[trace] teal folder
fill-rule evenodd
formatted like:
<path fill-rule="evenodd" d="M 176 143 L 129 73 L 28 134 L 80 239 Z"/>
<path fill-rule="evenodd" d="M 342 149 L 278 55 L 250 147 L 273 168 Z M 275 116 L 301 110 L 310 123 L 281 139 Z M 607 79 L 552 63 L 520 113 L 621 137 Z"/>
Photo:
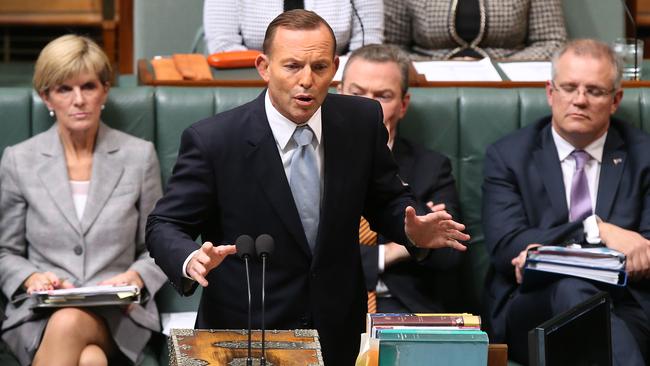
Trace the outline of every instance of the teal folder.
<path fill-rule="evenodd" d="M 489 341 L 486 333 L 479 330 L 443 330 L 419 329 L 415 327 L 411 329 L 380 329 L 377 336 L 380 340 L 379 351 L 379 366 L 412 366 L 429 365 L 444 366 L 471 365 L 483 366 L 487 364 L 488 345 Z"/>

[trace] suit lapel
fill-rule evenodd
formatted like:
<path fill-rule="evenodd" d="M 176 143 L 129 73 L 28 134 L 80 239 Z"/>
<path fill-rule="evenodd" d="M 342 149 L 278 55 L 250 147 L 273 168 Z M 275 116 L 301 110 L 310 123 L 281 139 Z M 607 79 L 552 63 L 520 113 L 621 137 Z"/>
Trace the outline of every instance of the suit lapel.
<path fill-rule="evenodd" d="M 399 175 L 404 181 L 408 182 L 411 189 L 416 197 L 420 197 L 423 192 L 416 191 L 415 186 L 415 179 L 416 175 L 414 170 L 415 162 L 415 154 L 413 151 L 413 146 L 409 145 L 406 141 L 397 136 L 394 141 L 394 145 L 392 151 L 394 158 L 397 163 L 399 170 Z"/>
<path fill-rule="evenodd" d="M 269 201 L 288 230 L 305 253 L 311 257 L 311 253 L 290 188 L 278 151 L 276 143 L 269 125 L 264 107 L 264 101 L 265 93 L 262 93 L 253 103 L 252 117 L 248 119 L 249 125 L 246 129 L 247 133 L 245 150 L 246 158 L 256 175 L 259 184 Z"/>
<path fill-rule="evenodd" d="M 626 152 L 623 148 L 624 142 L 615 128 L 610 128 L 606 139 L 603 153 L 596 204 L 596 214 L 608 222 L 611 210 L 621 177 L 625 167 L 626 159 Z"/>
<path fill-rule="evenodd" d="M 77 233 L 81 233 L 80 224 L 74 207 L 65 158 L 57 129 L 58 124 L 54 124 L 50 129 L 45 132 L 45 140 L 41 149 L 41 153 L 45 160 L 37 172 L 39 179 L 50 197 L 68 223 Z"/>
<path fill-rule="evenodd" d="M 558 156 L 557 149 L 553 141 L 551 133 L 551 125 L 550 123 L 542 130 L 540 144 L 537 149 L 533 152 L 533 159 L 538 171 L 542 178 L 544 186 L 546 190 L 554 212 L 556 217 L 565 218 L 568 220 L 568 210 L 566 200 L 566 195 L 562 175 L 562 170 Z"/>
<path fill-rule="evenodd" d="M 107 125 L 100 124 L 96 141 L 95 150 L 93 157 L 93 162 L 90 187 L 86 204 L 81 222 L 82 234 L 86 234 L 111 195 L 123 173 L 124 167 L 122 163 L 117 157 L 115 153 L 119 150 L 119 145 L 106 136 L 109 132 Z"/>

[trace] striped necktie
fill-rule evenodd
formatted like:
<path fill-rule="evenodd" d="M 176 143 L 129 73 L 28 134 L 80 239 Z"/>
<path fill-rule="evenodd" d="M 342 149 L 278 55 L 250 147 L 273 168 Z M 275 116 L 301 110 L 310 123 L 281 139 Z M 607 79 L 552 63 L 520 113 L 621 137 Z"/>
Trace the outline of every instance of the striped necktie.
<path fill-rule="evenodd" d="M 377 246 L 377 233 L 371 230 L 368 221 L 363 217 L 360 218 L 359 235 L 359 242 L 361 245 L 372 246 Z M 368 291 L 368 313 L 377 313 L 376 291 Z"/>

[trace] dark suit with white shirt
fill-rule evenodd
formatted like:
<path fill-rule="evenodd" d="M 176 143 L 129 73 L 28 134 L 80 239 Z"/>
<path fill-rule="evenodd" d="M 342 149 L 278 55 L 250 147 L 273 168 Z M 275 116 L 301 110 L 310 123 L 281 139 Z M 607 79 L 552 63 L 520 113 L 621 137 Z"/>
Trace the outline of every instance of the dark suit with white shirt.
<path fill-rule="evenodd" d="M 397 167 L 386 145 L 388 133 L 382 123 L 381 106 L 375 101 L 365 98 L 328 94 L 322 105 L 322 195 L 319 230 L 314 251 L 310 250 L 265 110 L 265 91 L 258 98 L 242 106 L 198 122 L 184 131 L 176 164 L 166 192 L 149 218 L 147 230 L 147 244 L 153 257 L 179 292 L 184 293 L 182 267 L 184 261 L 198 246 L 194 241 L 198 235 L 215 244 L 233 244 L 239 235 L 247 234 L 253 237 L 266 233 L 275 238 L 275 250 L 267 264 L 266 287 L 266 328 L 272 329 L 316 328 L 319 333 L 325 364 L 333 366 L 353 365 L 358 352 L 359 336 L 363 330 L 366 310 L 366 295 L 358 243 L 359 216 L 367 217 L 373 228 L 400 244 L 408 242 L 404 231 L 404 209 L 415 202 L 407 187 L 403 185 L 397 173 Z M 209 286 L 203 290 L 196 324 L 196 328 L 247 328 L 247 296 L 244 261 L 235 256 L 229 256 L 206 276 Z M 251 267 L 253 295 L 253 328 L 260 328 L 260 309 L 261 265 L 254 260 Z"/>
<path fill-rule="evenodd" d="M 412 258 L 389 266 L 379 273 L 379 246 L 368 246 L 362 245 L 361 250 L 367 290 L 375 290 L 380 279 L 386 286 L 392 299 L 385 299 L 379 295 L 377 312 L 394 312 L 393 309 L 382 309 L 385 300 L 402 312 L 443 312 L 448 305 L 445 301 L 447 297 L 437 285 L 437 279 L 443 271 L 447 271 L 457 266 L 462 258 L 462 252 L 447 248 L 432 250 L 427 260 L 420 263 Z M 444 203 L 448 212 L 454 217 L 458 217 L 460 206 L 449 157 L 397 136 L 394 142 L 392 152 L 399 168 L 399 175 L 408 184 L 420 205 L 424 205 L 429 201 L 436 203 Z M 389 241 L 381 235 L 378 238 L 378 244 L 384 244 Z"/>
<path fill-rule="evenodd" d="M 523 294 L 516 282 L 512 260 L 531 243 L 551 245 L 586 242 L 582 220 L 570 222 L 560 160 L 551 130 L 551 119 L 547 117 L 500 140 L 487 149 L 485 161 L 483 193 L 483 226 L 491 261 L 487 282 L 488 319 L 491 326 L 491 342 L 508 342 L 512 354 L 518 362 L 527 362 L 525 346 L 527 330 L 575 305 L 601 289 L 609 290 L 614 302 L 612 329 L 615 364 L 628 356 L 638 355 L 635 338 L 645 346 L 648 339 L 648 322 L 650 311 L 650 280 L 631 281 L 625 290 L 618 290 L 577 279 L 558 280 L 544 287 Z M 604 145 L 594 212 L 604 221 L 638 233 L 650 239 L 650 135 L 612 117 Z"/>

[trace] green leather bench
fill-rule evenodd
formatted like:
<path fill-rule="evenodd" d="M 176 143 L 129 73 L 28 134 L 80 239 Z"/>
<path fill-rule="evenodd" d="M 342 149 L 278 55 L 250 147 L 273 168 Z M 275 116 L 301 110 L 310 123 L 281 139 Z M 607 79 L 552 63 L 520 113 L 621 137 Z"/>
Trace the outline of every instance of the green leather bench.
<path fill-rule="evenodd" d="M 410 110 L 400 127 L 400 134 L 446 154 L 451 158 L 461 200 L 462 219 L 472 237 L 467 254 L 460 269 L 440 275 L 438 280 L 445 283 L 447 289 L 445 303 L 454 311 L 482 312 L 482 291 L 489 259 L 484 248 L 480 212 L 483 154 L 486 147 L 500 137 L 550 113 L 543 89 L 519 88 L 509 89 L 487 88 L 413 88 Z M 262 90 L 258 88 L 177 88 L 124 87 L 112 89 L 102 118 L 110 125 L 134 135 L 154 142 L 160 159 L 163 182 L 169 177 L 175 160 L 181 131 L 195 121 L 232 108 L 254 98 Z M 52 121 L 40 99 L 29 88 L 0 88 L 0 148 L 19 142 L 49 127 Z M 650 132 L 650 88 L 626 89 L 618 116 Z M 191 311 L 197 309 L 198 295 L 182 299 L 167 285 L 156 297 L 161 312 Z M 154 357 L 147 357 L 148 364 L 155 365 Z M 160 349 L 154 348 L 154 353 L 161 353 Z"/>

